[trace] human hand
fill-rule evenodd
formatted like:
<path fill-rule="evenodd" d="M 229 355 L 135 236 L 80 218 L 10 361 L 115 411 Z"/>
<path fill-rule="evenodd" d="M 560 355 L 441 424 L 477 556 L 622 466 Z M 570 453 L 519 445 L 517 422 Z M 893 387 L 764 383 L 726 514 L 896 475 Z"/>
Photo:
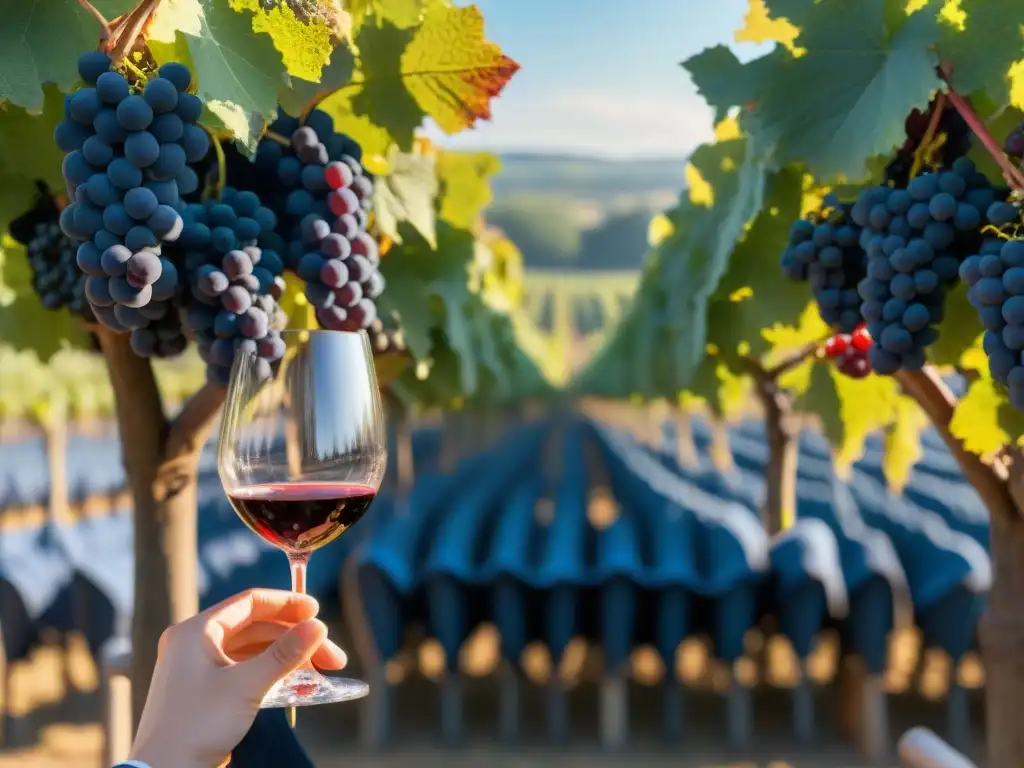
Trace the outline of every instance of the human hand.
<path fill-rule="evenodd" d="M 315 618 L 319 607 L 314 598 L 288 591 L 256 589 L 240 593 L 165 631 L 160 639 L 157 662 L 130 759 L 147 763 L 154 768 L 211 768 L 221 765 L 251 727 L 264 696 L 279 679 L 310 662 L 321 669 L 340 670 L 347 660 L 343 651 L 326 638 L 327 628 Z"/>

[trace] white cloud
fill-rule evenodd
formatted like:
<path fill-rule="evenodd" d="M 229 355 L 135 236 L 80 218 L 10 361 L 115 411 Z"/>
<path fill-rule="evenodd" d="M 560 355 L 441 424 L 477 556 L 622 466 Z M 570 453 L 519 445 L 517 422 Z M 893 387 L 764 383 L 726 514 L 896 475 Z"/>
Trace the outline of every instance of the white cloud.
<path fill-rule="evenodd" d="M 558 152 L 625 157 L 660 156 L 683 156 L 712 137 L 712 112 L 697 94 L 688 94 L 682 86 L 676 95 L 656 95 L 596 89 L 580 89 L 542 93 L 530 98 L 501 98 L 493 102 L 493 120 L 448 138 L 435 126 L 428 126 L 426 134 L 444 146 L 453 148 Z"/>

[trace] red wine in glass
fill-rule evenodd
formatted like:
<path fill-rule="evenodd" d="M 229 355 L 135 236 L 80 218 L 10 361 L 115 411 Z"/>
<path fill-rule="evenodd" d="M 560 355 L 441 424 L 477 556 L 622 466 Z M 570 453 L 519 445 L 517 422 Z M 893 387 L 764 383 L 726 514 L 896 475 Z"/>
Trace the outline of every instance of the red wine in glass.
<path fill-rule="evenodd" d="M 387 432 L 368 334 L 312 330 L 287 330 L 280 333 L 286 347 L 285 357 L 269 371 L 257 352 L 240 349 L 233 364 L 218 444 L 218 469 L 227 497 L 245 525 L 288 557 L 293 592 L 305 593 L 308 561 L 313 552 L 341 536 L 368 511 L 384 476 L 387 456 Z M 368 694 L 369 686 L 363 681 L 325 675 L 308 663 L 277 682 L 262 700 L 261 708 L 308 706 L 358 699 Z"/>
<path fill-rule="evenodd" d="M 305 553 L 325 545 L 338 538 L 360 520 L 375 498 L 376 490 L 369 486 L 359 484 L 328 482 L 300 482 L 296 483 L 270 483 L 237 489 L 228 496 L 238 515 L 249 528 L 271 544 L 289 553 Z"/>

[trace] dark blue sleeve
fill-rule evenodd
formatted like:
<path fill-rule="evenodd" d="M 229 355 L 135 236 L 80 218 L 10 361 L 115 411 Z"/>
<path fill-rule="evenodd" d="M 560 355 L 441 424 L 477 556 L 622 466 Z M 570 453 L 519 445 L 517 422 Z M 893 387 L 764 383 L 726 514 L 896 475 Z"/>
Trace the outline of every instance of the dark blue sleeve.
<path fill-rule="evenodd" d="M 259 712 L 251 728 L 232 753 L 229 768 L 314 768 L 313 764 L 299 742 L 295 732 L 288 723 L 285 709 L 266 709 Z"/>

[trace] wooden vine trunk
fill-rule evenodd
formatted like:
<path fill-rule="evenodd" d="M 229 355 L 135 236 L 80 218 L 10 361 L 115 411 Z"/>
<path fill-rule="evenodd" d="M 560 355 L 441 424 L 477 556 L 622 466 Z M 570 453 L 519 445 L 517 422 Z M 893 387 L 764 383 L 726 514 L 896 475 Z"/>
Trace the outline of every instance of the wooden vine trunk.
<path fill-rule="evenodd" d="M 196 514 L 197 510 L 197 478 L 199 454 L 225 395 L 222 388 L 204 388 L 187 402 L 173 422 L 167 419 L 150 362 L 133 354 L 126 337 L 102 329 L 99 333 L 100 344 L 108 364 L 114 395 L 124 463 L 134 507 L 134 600 L 132 630 L 132 717 L 136 727 L 144 705 L 156 658 L 159 638 L 166 628 L 195 614 L 198 609 Z"/>

